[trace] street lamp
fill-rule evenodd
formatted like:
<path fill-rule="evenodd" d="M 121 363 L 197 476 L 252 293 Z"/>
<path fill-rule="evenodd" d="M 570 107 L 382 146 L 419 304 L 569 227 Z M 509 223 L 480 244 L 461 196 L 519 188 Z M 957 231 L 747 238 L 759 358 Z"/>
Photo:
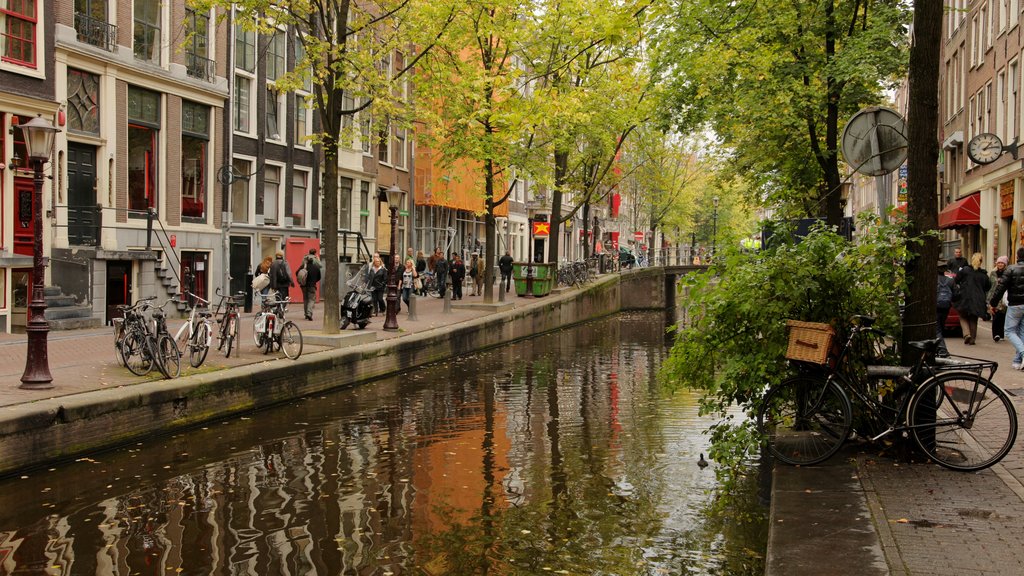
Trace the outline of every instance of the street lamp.
<path fill-rule="evenodd" d="M 713 205 L 713 233 L 712 256 L 713 261 L 717 253 L 717 216 L 719 204 L 719 197 L 715 195 L 712 199 Z"/>
<path fill-rule="evenodd" d="M 391 234 L 390 249 L 390 262 L 391 269 L 388 278 L 386 301 L 386 316 L 383 329 L 390 331 L 398 330 L 397 316 L 398 308 L 398 277 L 400 270 L 397 264 L 396 248 L 397 242 L 397 235 L 398 213 L 404 194 L 404 192 L 394 184 L 385 191 L 390 211 Z"/>
<path fill-rule="evenodd" d="M 26 330 L 28 344 L 25 370 L 21 379 L 21 389 L 53 389 L 52 378 L 48 365 L 47 341 L 49 326 L 45 316 L 44 284 L 45 264 L 43 255 L 42 190 L 44 181 L 43 166 L 50 158 L 54 136 L 59 130 L 40 115 L 28 122 L 19 126 L 23 132 L 28 158 L 33 163 L 34 175 L 33 218 L 34 222 L 33 255 L 33 275 L 31 299 L 28 308 L 28 318 Z"/>

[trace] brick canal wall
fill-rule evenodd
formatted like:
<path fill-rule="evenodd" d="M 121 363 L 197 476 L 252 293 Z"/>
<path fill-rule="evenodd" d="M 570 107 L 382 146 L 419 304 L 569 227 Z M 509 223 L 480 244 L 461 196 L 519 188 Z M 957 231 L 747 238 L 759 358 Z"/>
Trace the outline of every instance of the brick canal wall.
<path fill-rule="evenodd" d="M 170 432 L 215 419 L 270 406 L 304 396 L 367 382 L 422 365 L 468 354 L 627 310 L 666 309 L 667 276 L 662 268 L 649 268 L 605 276 L 582 289 L 565 291 L 534 300 L 516 299 L 516 308 L 446 327 L 400 337 L 303 356 L 296 361 L 281 360 L 238 367 L 171 380 L 154 381 L 126 387 L 101 390 L 12 406 L 0 414 L 0 476 L 17 470 L 124 444 L 152 434 Z"/>

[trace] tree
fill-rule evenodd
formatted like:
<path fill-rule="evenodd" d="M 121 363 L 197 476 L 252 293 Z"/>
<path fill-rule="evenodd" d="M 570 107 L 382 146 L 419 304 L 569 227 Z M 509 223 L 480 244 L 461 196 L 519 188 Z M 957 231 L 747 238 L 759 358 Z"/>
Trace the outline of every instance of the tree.
<path fill-rule="evenodd" d="M 830 224 L 839 225 L 842 215 L 838 140 L 842 123 L 862 107 L 879 103 L 885 87 L 895 85 L 906 69 L 907 23 L 910 16 L 903 1 L 828 0 L 820 1 L 742 0 L 725 3 L 714 0 L 677 0 L 661 12 L 656 43 L 658 66 L 671 102 L 664 114 L 682 133 L 710 128 L 732 152 L 730 170 L 751 186 L 751 199 L 773 205 L 782 215 L 825 216 Z"/>
<path fill-rule="evenodd" d="M 339 151 L 355 134 L 343 131 L 345 118 L 370 109 L 380 118 L 399 118 L 405 104 L 396 86 L 434 45 L 451 21 L 450 3 L 415 0 L 377 0 L 373 2 L 358 2 L 351 0 L 187 0 L 191 6 L 204 12 L 220 6 L 224 15 L 234 13 L 234 21 L 244 29 L 268 35 L 291 32 L 301 47 L 301 54 L 292 71 L 277 80 L 277 88 L 288 91 L 296 89 L 308 79 L 312 80 L 312 99 L 318 122 L 312 140 L 323 155 L 325 176 L 322 194 L 322 227 L 325 266 L 322 290 L 325 305 L 324 332 L 339 332 L 339 284 L 333 280 L 339 277 L 338 237 Z M 403 67 L 394 71 L 380 65 L 382 59 L 395 52 L 403 54 Z M 346 99 L 357 104 L 345 106 Z"/>

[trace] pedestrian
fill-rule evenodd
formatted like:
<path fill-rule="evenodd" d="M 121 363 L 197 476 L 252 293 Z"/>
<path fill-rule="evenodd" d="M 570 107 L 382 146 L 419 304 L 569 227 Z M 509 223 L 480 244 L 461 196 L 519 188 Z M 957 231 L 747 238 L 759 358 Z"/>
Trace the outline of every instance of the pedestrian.
<path fill-rule="evenodd" d="M 947 275 L 948 265 L 946 261 L 940 260 L 938 264 L 937 290 L 936 293 L 936 309 L 937 331 L 936 337 L 940 341 L 936 350 L 936 355 L 944 357 L 949 355 L 943 334 L 946 320 L 947 320 L 952 303 L 953 287 L 954 282 L 952 278 Z"/>
<path fill-rule="evenodd" d="M 973 346 L 976 342 L 978 318 L 989 316 L 985 300 L 985 297 L 992 285 L 987 272 L 982 266 L 982 256 L 979 252 L 972 255 L 971 265 L 962 267 L 955 277 L 956 290 L 960 296 L 954 305 L 958 312 L 963 333 L 964 343 Z"/>
<path fill-rule="evenodd" d="M 422 250 L 417 250 L 416 256 L 415 269 L 418 277 L 424 274 L 427 268 L 427 262 Z M 426 291 L 421 278 L 420 280 L 420 288 L 416 293 L 421 296 L 426 296 Z"/>
<path fill-rule="evenodd" d="M 372 263 L 370 268 L 371 280 L 370 286 L 374 307 L 374 311 L 375 315 L 385 312 L 386 308 L 384 297 L 387 281 L 387 272 L 379 253 L 375 253 L 372 258 Z"/>
<path fill-rule="evenodd" d="M 478 253 L 474 252 L 471 256 L 471 261 L 469 265 L 469 274 L 472 280 L 471 286 L 472 290 L 471 296 L 483 296 L 484 274 L 484 260 Z"/>
<path fill-rule="evenodd" d="M 989 308 L 994 310 L 1006 294 L 1007 307 L 1005 316 L 1004 333 L 1007 340 L 1013 345 L 1016 354 L 1010 366 L 1017 371 L 1022 368 L 1022 357 L 1024 357 L 1024 341 L 1021 336 L 1022 322 L 1024 322 L 1024 248 L 1019 248 L 1017 252 L 1017 263 L 1005 269 L 988 301 Z"/>
<path fill-rule="evenodd" d="M 295 285 L 287 262 L 282 251 L 277 251 L 273 262 L 270 267 L 269 272 L 270 283 L 269 287 L 276 292 L 276 299 L 280 301 L 288 298 L 288 289 Z"/>
<path fill-rule="evenodd" d="M 1006 311 L 1006 300 L 1005 295 L 990 312 L 992 324 L 991 325 L 992 336 L 995 342 L 1001 341 L 1005 336 L 1004 331 L 1004 327 Z M 992 286 L 985 298 L 991 299 L 998 281 L 1002 276 L 1009 262 L 1008 256 L 1000 256 L 996 261 L 995 270 L 989 274 Z"/>
<path fill-rule="evenodd" d="M 322 279 L 320 262 L 316 255 L 317 250 L 314 248 L 310 248 L 308 254 L 304 257 L 296 276 L 297 281 L 302 288 L 303 296 L 304 314 L 305 320 L 313 320 L 313 310 L 315 303 L 318 283 Z"/>
<path fill-rule="evenodd" d="M 436 273 L 436 266 L 438 261 L 444 259 L 442 252 L 441 247 L 435 247 L 434 253 L 431 256 L 427 261 L 427 265 L 428 269 L 431 273 Z"/>
<path fill-rule="evenodd" d="M 435 258 L 433 269 L 435 276 L 439 298 L 444 298 L 446 293 L 449 267 L 449 262 L 446 260 L 441 252 L 439 247 L 432 258 Z"/>
<path fill-rule="evenodd" d="M 449 274 L 451 278 L 452 286 L 452 300 L 461 300 L 463 295 L 462 292 L 463 285 L 466 275 L 466 268 L 461 258 L 457 253 L 453 253 L 452 263 L 450 267 Z"/>
<path fill-rule="evenodd" d="M 954 257 L 948 263 L 949 271 L 955 276 L 961 268 L 968 266 L 968 261 L 963 257 L 961 248 L 956 248 L 954 251 Z"/>
<path fill-rule="evenodd" d="M 419 276 L 415 268 L 415 264 L 412 258 L 406 259 L 402 279 L 402 299 L 408 307 L 410 296 L 414 288 L 415 282 Z"/>
<path fill-rule="evenodd" d="M 504 255 L 500 258 L 499 257 L 498 265 L 501 275 L 501 283 L 504 284 L 504 289 L 506 293 L 509 292 L 513 268 L 513 260 L 509 250 L 506 250 Z"/>
<path fill-rule="evenodd" d="M 273 257 L 269 256 L 266 256 L 256 268 L 256 275 L 263 274 L 267 274 L 269 280 L 269 274 L 271 266 L 273 262 Z M 259 292 L 261 299 L 265 299 L 270 290 L 269 281 Z"/>

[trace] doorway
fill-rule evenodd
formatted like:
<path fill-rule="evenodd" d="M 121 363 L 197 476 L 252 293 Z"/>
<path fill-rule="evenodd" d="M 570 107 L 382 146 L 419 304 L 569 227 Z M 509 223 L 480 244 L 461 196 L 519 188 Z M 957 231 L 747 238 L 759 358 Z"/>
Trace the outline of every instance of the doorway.
<path fill-rule="evenodd" d="M 112 324 L 112 319 L 122 317 L 122 313 L 117 309 L 117 305 L 130 305 L 132 301 L 132 261 L 126 261 L 112 260 L 107 262 L 106 285 L 106 316 L 105 321 L 108 325 Z"/>
<path fill-rule="evenodd" d="M 251 245 L 251 238 L 244 236 L 230 236 L 230 260 L 229 271 L 230 279 L 229 294 L 235 294 L 246 291 L 246 287 L 250 286 L 251 280 L 246 277 L 251 274 L 250 267 L 254 264 L 249 260 L 252 258 Z"/>
<path fill-rule="evenodd" d="M 77 143 L 69 142 L 67 152 L 67 197 L 68 231 L 69 243 L 73 246 L 97 246 L 100 227 L 100 215 L 97 205 L 96 182 L 96 147 Z"/>

